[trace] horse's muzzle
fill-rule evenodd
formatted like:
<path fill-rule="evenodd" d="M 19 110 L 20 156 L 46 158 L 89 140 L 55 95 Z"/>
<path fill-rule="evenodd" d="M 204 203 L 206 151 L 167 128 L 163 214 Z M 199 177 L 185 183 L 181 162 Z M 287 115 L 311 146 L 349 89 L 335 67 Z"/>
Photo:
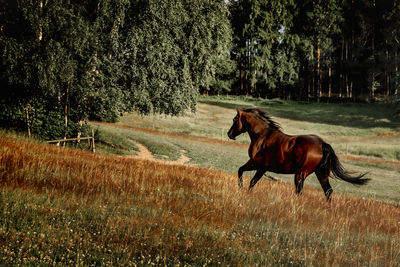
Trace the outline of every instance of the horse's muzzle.
<path fill-rule="evenodd" d="M 235 140 L 235 136 L 236 137 L 233 133 L 234 132 L 230 130 L 230 132 L 229 130 L 227 134 L 230 139 Z"/>

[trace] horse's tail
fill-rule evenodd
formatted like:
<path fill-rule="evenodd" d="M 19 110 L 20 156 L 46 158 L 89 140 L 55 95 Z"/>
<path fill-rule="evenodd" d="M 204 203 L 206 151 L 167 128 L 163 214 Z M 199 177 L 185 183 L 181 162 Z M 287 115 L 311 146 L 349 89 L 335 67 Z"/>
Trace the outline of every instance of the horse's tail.
<path fill-rule="evenodd" d="M 356 185 L 364 185 L 371 179 L 367 178 L 362 178 L 368 173 L 361 174 L 357 176 L 353 176 L 346 170 L 344 168 L 337 157 L 332 147 L 326 143 L 322 143 L 322 149 L 323 157 L 319 166 L 319 169 L 325 173 L 326 175 L 330 175 L 330 171 L 332 171 L 334 177 Z"/>

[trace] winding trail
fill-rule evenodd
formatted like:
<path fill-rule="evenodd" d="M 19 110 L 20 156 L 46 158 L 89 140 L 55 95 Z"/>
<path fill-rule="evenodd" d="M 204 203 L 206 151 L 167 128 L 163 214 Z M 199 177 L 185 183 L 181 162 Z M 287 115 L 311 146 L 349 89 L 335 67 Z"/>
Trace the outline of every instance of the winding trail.
<path fill-rule="evenodd" d="M 186 165 L 188 165 L 187 163 L 192 159 L 184 154 L 188 152 L 184 150 L 180 150 L 181 154 L 180 158 L 174 161 L 168 161 L 162 160 L 155 158 L 153 154 L 145 146 L 138 142 L 134 140 L 130 139 L 130 141 L 136 145 L 139 149 L 136 156 L 129 156 L 132 157 L 137 158 L 141 158 L 152 161 L 159 162 L 166 164 Z"/>

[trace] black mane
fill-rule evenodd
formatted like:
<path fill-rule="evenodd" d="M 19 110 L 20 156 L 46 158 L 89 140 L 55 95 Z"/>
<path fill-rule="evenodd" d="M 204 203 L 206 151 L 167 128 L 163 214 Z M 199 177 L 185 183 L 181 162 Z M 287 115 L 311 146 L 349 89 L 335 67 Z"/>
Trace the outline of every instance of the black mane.
<path fill-rule="evenodd" d="M 256 115 L 261 119 L 268 124 L 269 127 L 275 130 L 281 130 L 281 125 L 273 120 L 268 114 L 267 112 L 261 109 L 257 108 L 247 108 L 249 109 L 245 109 L 242 111 L 252 113 Z"/>

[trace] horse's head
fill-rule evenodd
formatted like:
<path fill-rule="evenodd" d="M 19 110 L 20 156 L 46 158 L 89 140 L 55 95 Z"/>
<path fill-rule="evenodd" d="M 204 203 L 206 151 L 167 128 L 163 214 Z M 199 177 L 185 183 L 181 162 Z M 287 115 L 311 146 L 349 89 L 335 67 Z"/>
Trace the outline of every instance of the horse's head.
<path fill-rule="evenodd" d="M 229 138 L 235 140 L 236 137 L 241 134 L 247 131 L 243 125 L 242 116 L 243 118 L 243 111 L 236 109 L 237 113 L 237 114 L 233 119 L 233 123 L 227 134 Z"/>

